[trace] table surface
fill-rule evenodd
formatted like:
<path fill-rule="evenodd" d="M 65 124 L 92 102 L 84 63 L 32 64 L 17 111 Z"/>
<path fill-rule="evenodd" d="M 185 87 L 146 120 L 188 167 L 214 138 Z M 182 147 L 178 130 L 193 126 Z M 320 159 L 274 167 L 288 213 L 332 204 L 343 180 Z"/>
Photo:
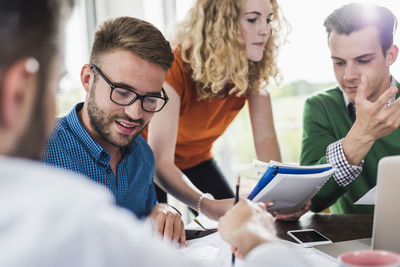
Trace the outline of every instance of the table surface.
<path fill-rule="evenodd" d="M 287 235 L 287 231 L 291 230 L 314 229 L 320 232 L 334 242 L 365 238 L 370 238 L 372 235 L 373 215 L 349 214 L 335 214 L 315 213 L 309 212 L 301 217 L 298 221 L 291 222 L 277 221 L 275 222 L 278 237 L 282 239 L 294 242 L 294 241 L 291 237 Z M 186 230 L 187 240 L 201 237 L 216 232 L 216 229 L 212 230 L 203 231 L 193 230 Z"/>
<path fill-rule="evenodd" d="M 347 214 L 335 214 L 313 213 L 309 212 L 303 216 L 298 221 L 290 222 L 276 221 L 277 234 L 279 238 L 294 242 L 294 241 L 291 237 L 287 235 L 287 231 L 292 230 L 308 229 L 312 228 L 320 232 L 334 242 L 365 238 L 370 238 L 372 234 L 373 215 Z"/>

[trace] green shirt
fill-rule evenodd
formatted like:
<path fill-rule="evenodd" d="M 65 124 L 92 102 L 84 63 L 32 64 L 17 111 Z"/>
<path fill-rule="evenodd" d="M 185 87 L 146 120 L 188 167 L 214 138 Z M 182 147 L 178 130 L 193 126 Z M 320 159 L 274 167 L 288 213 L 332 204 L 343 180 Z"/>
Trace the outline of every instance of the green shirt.
<path fill-rule="evenodd" d="M 343 93 L 338 87 L 315 94 L 308 98 L 305 104 L 303 116 L 303 129 L 302 148 L 300 160 L 300 165 L 312 165 L 326 163 L 326 150 L 328 145 L 345 137 L 352 126 L 353 122 L 348 115 L 343 97 Z M 385 156 L 396 155 L 400 154 L 400 128 L 399 128 L 389 135 L 377 140 L 373 145 L 365 157 L 363 169 L 359 176 L 347 186 L 342 187 L 337 184 L 332 176 L 318 193 L 313 197 L 312 202 L 311 211 L 318 212 L 330 207 L 332 213 L 373 213 L 374 206 L 368 205 L 352 205 L 356 201 L 372 188 L 376 185 L 377 169 L 378 161 Z M 398 98 L 400 93 L 395 97 Z"/>

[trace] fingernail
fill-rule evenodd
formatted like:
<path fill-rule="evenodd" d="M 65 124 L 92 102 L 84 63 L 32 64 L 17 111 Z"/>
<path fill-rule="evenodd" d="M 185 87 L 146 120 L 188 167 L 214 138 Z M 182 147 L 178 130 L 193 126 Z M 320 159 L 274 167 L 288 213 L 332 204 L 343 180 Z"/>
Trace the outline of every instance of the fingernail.
<path fill-rule="evenodd" d="M 365 77 L 366 76 L 362 75 L 361 80 L 361 82 L 365 82 Z"/>
<path fill-rule="evenodd" d="M 396 93 L 397 89 L 397 88 L 392 87 L 391 89 L 391 93 L 394 94 Z"/>
<path fill-rule="evenodd" d="M 269 202 L 268 205 L 268 207 L 270 207 L 274 205 L 274 202 Z"/>

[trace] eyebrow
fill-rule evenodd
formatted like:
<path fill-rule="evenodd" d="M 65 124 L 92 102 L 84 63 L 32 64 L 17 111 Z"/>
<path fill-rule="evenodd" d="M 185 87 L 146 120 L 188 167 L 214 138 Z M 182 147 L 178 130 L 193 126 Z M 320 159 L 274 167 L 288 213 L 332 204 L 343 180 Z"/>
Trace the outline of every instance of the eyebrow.
<path fill-rule="evenodd" d="M 375 56 L 375 53 L 368 53 L 366 54 L 365 54 L 358 56 L 355 58 L 353 59 L 358 60 L 365 57 L 371 56 Z M 339 57 L 333 56 L 332 55 L 331 59 L 337 60 L 341 60 L 344 61 L 346 60 Z"/>
<path fill-rule="evenodd" d="M 112 82 L 112 84 L 116 87 L 120 87 L 125 89 L 129 89 L 134 91 L 137 90 L 133 87 L 129 85 L 124 83 Z"/>
<path fill-rule="evenodd" d="M 371 56 L 375 56 L 375 53 L 366 53 L 368 54 L 364 54 L 359 56 L 354 59 L 358 60 L 356 59 L 362 59 L 360 58 Z"/>
<path fill-rule="evenodd" d="M 148 96 L 156 96 L 161 97 L 161 92 L 149 92 L 144 95 Z"/>
<path fill-rule="evenodd" d="M 248 11 L 250 12 L 245 12 L 241 15 L 246 15 L 253 14 L 259 16 L 263 15 L 259 12 L 257 11 Z M 272 16 L 273 16 L 273 12 L 272 12 L 266 17 L 268 18 Z"/>
<path fill-rule="evenodd" d="M 161 96 L 161 92 L 148 92 L 145 94 L 141 94 L 136 91 L 139 91 L 135 88 L 129 85 L 122 83 L 113 83 L 115 82 L 111 83 L 116 87 L 122 88 L 124 89 L 128 89 L 135 92 L 135 93 L 145 96 Z"/>
<path fill-rule="evenodd" d="M 260 16 L 261 16 L 261 13 L 257 11 L 252 11 L 248 12 L 244 12 L 243 15 L 254 14 Z"/>

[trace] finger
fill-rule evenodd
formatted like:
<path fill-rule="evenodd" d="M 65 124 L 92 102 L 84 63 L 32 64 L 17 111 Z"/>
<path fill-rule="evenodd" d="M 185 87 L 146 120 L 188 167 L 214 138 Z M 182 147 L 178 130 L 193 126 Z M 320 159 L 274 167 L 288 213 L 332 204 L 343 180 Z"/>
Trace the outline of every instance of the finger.
<path fill-rule="evenodd" d="M 163 235 L 164 240 L 172 240 L 172 239 L 174 232 L 174 220 L 170 217 L 172 217 L 172 213 L 171 212 L 167 212 L 165 220 L 164 230 L 164 234 Z"/>
<path fill-rule="evenodd" d="M 182 220 L 181 221 L 181 228 L 179 240 L 180 247 L 186 247 L 186 237 L 184 228 L 184 224 Z"/>
<path fill-rule="evenodd" d="M 375 103 L 381 107 L 384 107 L 393 96 L 396 95 L 396 94 L 398 90 L 396 87 L 391 87 L 383 93 L 378 99 Z"/>
<path fill-rule="evenodd" d="M 257 205 L 255 205 L 258 210 L 263 212 L 265 211 L 267 207 L 266 203 L 260 202 L 254 203 Z"/>
<path fill-rule="evenodd" d="M 276 214 L 277 216 L 278 212 L 278 211 L 272 209 L 268 210 L 268 211 L 271 215 L 275 217 Z"/>
<path fill-rule="evenodd" d="M 236 205 L 249 205 L 250 203 L 247 199 L 241 198 L 239 198 L 238 203 L 237 201 Z"/>
<path fill-rule="evenodd" d="M 360 103 L 366 100 L 367 100 L 367 91 L 369 84 L 367 77 L 364 75 L 362 75 L 361 80 L 361 81 L 358 86 L 357 89 L 355 100 L 356 103 Z"/>
<path fill-rule="evenodd" d="M 311 203 L 312 203 L 310 199 L 306 204 L 303 209 L 304 210 L 307 212 L 310 208 L 311 207 Z"/>
<path fill-rule="evenodd" d="M 272 201 L 266 201 L 264 204 L 267 209 L 272 207 L 274 204 L 274 202 Z"/>
<path fill-rule="evenodd" d="M 395 101 L 388 106 L 387 105 L 388 113 L 392 115 L 389 116 L 395 121 L 393 122 L 397 124 L 397 126 L 400 122 L 400 98 L 397 98 Z"/>
<path fill-rule="evenodd" d="M 276 218 L 279 220 L 292 221 L 298 220 L 304 213 L 308 211 L 307 207 L 309 203 L 307 203 L 303 208 L 295 212 L 287 214 L 276 214 Z"/>
<path fill-rule="evenodd" d="M 231 250 L 233 254 L 234 254 L 236 258 L 243 259 L 243 255 L 239 249 L 237 247 L 231 246 Z"/>
<path fill-rule="evenodd" d="M 165 214 L 163 213 L 158 213 L 154 218 L 153 222 L 154 224 L 155 231 L 161 235 L 162 237 L 164 234 L 165 216 Z"/>
<path fill-rule="evenodd" d="M 173 233 L 172 240 L 175 244 L 176 243 L 179 241 L 181 234 L 182 229 L 181 228 L 181 219 L 179 215 L 178 214 L 174 214 L 173 217 Z"/>

